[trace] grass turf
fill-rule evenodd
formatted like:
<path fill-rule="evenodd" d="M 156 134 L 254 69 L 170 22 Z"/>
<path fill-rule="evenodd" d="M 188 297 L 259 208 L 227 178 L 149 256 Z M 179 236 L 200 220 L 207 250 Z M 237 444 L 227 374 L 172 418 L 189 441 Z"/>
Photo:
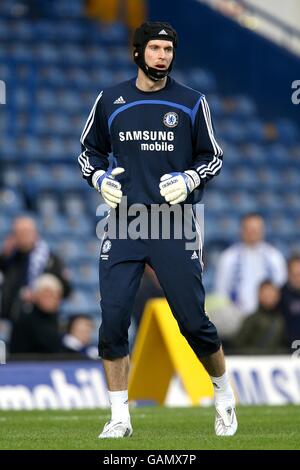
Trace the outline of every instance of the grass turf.
<path fill-rule="evenodd" d="M 108 410 L 34 411 L 0 411 L 0 449 L 92 449 L 96 450 L 135 449 L 157 450 L 166 449 L 174 450 L 219 449 L 300 449 L 300 418 L 299 407 L 295 406 L 272 407 L 262 406 L 254 407 L 239 407 L 237 411 L 238 415 L 239 427 L 237 434 L 232 437 L 216 437 L 213 430 L 214 408 L 169 408 L 159 407 L 135 408 L 131 412 L 134 435 L 130 438 L 101 440 L 96 438 L 102 429 L 104 423 L 109 417 Z"/>

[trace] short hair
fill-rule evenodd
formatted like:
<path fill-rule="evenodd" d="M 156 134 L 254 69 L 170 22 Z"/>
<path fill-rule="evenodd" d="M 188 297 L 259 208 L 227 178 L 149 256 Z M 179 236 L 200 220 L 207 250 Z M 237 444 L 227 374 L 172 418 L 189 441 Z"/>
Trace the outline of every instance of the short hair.
<path fill-rule="evenodd" d="M 77 315 L 72 315 L 68 320 L 67 326 L 66 329 L 69 334 L 74 324 L 78 319 L 82 319 L 87 320 L 93 322 L 93 320 L 91 316 L 87 314 L 75 314 Z"/>
<path fill-rule="evenodd" d="M 259 289 L 260 291 L 263 287 L 267 286 L 271 286 L 277 288 L 276 284 L 270 279 L 264 279 L 259 285 Z"/>
<path fill-rule="evenodd" d="M 45 273 L 47 274 L 43 274 L 36 279 L 33 284 L 33 290 L 34 292 L 38 292 L 43 289 L 45 288 L 49 288 L 60 293 L 58 294 L 62 295 L 63 293 L 63 285 L 61 281 L 55 276 L 53 274 L 49 274 Z"/>
<path fill-rule="evenodd" d="M 259 218 L 263 220 L 263 215 L 258 212 L 249 212 L 245 214 L 241 217 L 241 222 L 243 222 L 248 219 L 251 218 Z"/>
<path fill-rule="evenodd" d="M 290 268 L 291 264 L 293 264 L 295 262 L 300 262 L 300 253 L 295 253 L 289 257 L 288 262 L 288 268 Z"/>
<path fill-rule="evenodd" d="M 17 222 L 22 221 L 30 221 L 35 228 L 37 230 L 38 230 L 38 226 L 37 219 L 30 214 L 26 213 L 21 213 L 13 219 L 12 223 L 13 227 Z"/>

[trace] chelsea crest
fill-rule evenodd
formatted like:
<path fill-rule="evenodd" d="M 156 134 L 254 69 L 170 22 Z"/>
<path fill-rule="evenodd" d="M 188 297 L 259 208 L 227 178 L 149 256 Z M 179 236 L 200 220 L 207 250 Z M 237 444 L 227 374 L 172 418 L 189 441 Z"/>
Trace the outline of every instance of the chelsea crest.
<path fill-rule="evenodd" d="M 103 243 L 102 248 L 102 253 L 108 253 L 110 251 L 111 247 L 111 245 L 112 245 L 110 240 L 107 240 Z"/>
<path fill-rule="evenodd" d="M 163 120 L 164 125 L 170 128 L 173 128 L 177 126 L 179 121 L 178 114 L 174 112 L 169 112 L 165 114 Z"/>

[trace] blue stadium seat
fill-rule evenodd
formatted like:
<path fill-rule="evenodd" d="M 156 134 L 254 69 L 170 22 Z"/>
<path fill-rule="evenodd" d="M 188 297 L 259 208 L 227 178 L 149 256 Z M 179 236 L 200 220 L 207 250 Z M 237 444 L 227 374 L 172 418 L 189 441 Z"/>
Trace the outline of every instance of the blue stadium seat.
<path fill-rule="evenodd" d="M 289 154 L 288 150 L 285 145 L 284 145 L 280 142 L 274 144 L 266 146 L 265 150 L 266 154 L 267 162 L 270 164 L 274 167 L 274 165 L 281 166 L 286 166 L 286 163 L 289 157 Z"/>
<path fill-rule="evenodd" d="M 41 60 L 47 62 L 51 62 L 56 61 L 59 59 L 60 55 L 60 48 L 53 43 L 49 43 L 45 42 L 47 43 L 39 43 L 36 47 L 34 52 L 35 54 L 35 59 L 37 60 Z"/>
<path fill-rule="evenodd" d="M 8 216 L 14 216 L 24 210 L 24 204 L 23 195 L 21 191 L 14 190 L 9 188 L 5 188 L 0 191 L 0 200 L 1 214 Z"/>
<path fill-rule="evenodd" d="M 84 51 L 86 58 L 91 64 L 92 65 L 91 69 L 92 71 L 95 66 L 96 65 L 100 65 L 107 66 L 108 63 L 110 63 L 110 56 L 109 51 L 105 47 L 92 43 L 84 46 Z"/>
<path fill-rule="evenodd" d="M 272 168 L 272 165 L 269 170 L 270 171 L 266 171 L 265 168 L 260 168 L 254 173 L 253 171 L 254 180 L 256 180 L 256 184 L 259 188 L 263 188 L 272 192 L 272 190 L 275 194 L 281 189 L 282 185 L 282 175 L 278 172 Z"/>
<path fill-rule="evenodd" d="M 0 215 L 0 240 L 1 244 L 8 235 L 10 233 L 13 220 L 13 218 L 9 212 L 8 211 L 6 212 L 1 206 Z M 1 205 L 3 199 L 2 192 L 0 192 L 0 197 Z"/>
<path fill-rule="evenodd" d="M 283 211 L 285 207 L 286 208 L 290 210 L 293 209 L 294 211 L 298 211 L 298 215 L 300 212 L 300 204 L 299 189 L 298 187 L 297 191 L 286 191 L 283 196 Z"/>
<path fill-rule="evenodd" d="M 257 205 L 258 212 L 262 212 L 263 211 L 269 213 L 272 211 L 280 211 L 284 210 L 284 202 L 282 196 L 279 194 L 274 193 L 263 188 L 257 195 L 257 201 L 258 207 Z"/>
<path fill-rule="evenodd" d="M 208 98 L 209 105 L 211 112 L 211 113 L 214 118 L 214 122 L 216 125 L 216 120 L 219 118 L 224 117 L 224 108 L 223 103 L 219 96 L 216 94 L 210 94 Z"/>
<path fill-rule="evenodd" d="M 247 190 L 251 190 L 255 191 L 256 190 L 257 182 L 257 177 L 254 171 L 252 171 L 249 167 L 245 165 L 240 165 L 242 166 L 236 166 L 236 167 L 232 169 L 231 176 L 233 182 L 234 180 L 234 184 L 232 186 L 234 190 L 238 190 L 240 191 Z"/>
<path fill-rule="evenodd" d="M 9 37 L 10 31 L 10 30 L 8 22 L 3 19 L 0 19 L 0 38 L 3 42 L 5 40 Z M 0 15 L 2 12 L 1 5 L 0 8 Z"/>
<path fill-rule="evenodd" d="M 232 209 L 237 215 L 242 215 L 249 212 L 257 211 L 258 209 L 258 204 L 256 199 L 253 195 L 252 192 L 240 191 L 234 191 L 229 194 L 229 195 L 228 199 Z"/>
<path fill-rule="evenodd" d="M 66 263 L 68 263 L 68 265 L 72 265 L 72 262 L 76 262 L 80 258 L 80 254 L 84 251 L 82 244 L 75 240 L 71 239 L 63 239 L 57 242 L 57 250 L 60 255 L 64 258 Z"/>
<path fill-rule="evenodd" d="M 8 83 L 12 76 L 12 67 L 9 67 L 7 64 L 3 63 L 1 64 L 0 65 L 0 75 L 1 79 Z M 0 19 L 0 21 L 0 41 L 1 39 L 1 31 L 2 23 Z"/>
<path fill-rule="evenodd" d="M 32 164 L 28 164 L 25 169 L 24 174 L 25 172 L 26 178 L 23 184 L 30 185 L 34 185 L 38 189 L 47 189 L 52 187 L 52 179 L 50 173 L 49 175 L 48 167 L 39 163 L 34 163 Z"/>
<path fill-rule="evenodd" d="M 85 3 L 81 0 L 72 0 L 72 2 L 67 1 L 63 0 L 60 0 L 60 2 L 56 2 L 52 3 L 53 13 L 54 15 L 59 17 L 74 18 L 81 18 L 84 13 Z"/>
<path fill-rule="evenodd" d="M 33 58 L 32 50 L 26 43 L 18 42 L 19 43 L 14 43 L 10 45 L 9 52 L 8 50 L 10 59 L 32 62 Z"/>
<path fill-rule="evenodd" d="M 34 24 L 35 31 L 36 33 L 36 37 L 38 37 L 45 41 L 48 40 L 53 40 L 57 38 L 58 34 L 58 28 L 59 22 L 54 22 L 49 19 L 42 17 Z"/>
<path fill-rule="evenodd" d="M 43 194 L 42 197 L 39 197 L 36 202 L 36 206 L 39 213 L 42 217 L 46 217 L 47 216 L 51 217 L 56 216 L 59 212 L 59 204 L 56 195 L 47 194 Z"/>
<path fill-rule="evenodd" d="M 99 282 L 99 278 L 98 267 L 96 263 L 82 263 L 78 264 L 76 263 L 71 270 L 71 278 L 74 283 L 84 289 L 87 286 L 93 286 L 93 287 L 97 286 Z"/>
<path fill-rule="evenodd" d="M 61 67 L 54 65 L 41 65 L 39 72 L 38 80 L 39 86 L 49 86 L 46 88 L 53 87 L 58 87 L 65 86 L 66 82 L 66 78 Z"/>
<path fill-rule="evenodd" d="M 221 137 L 223 139 L 233 144 L 238 144 L 244 141 L 245 139 L 245 127 L 240 121 L 231 119 L 227 119 L 222 122 L 222 125 L 219 125 L 218 129 L 218 133 Z"/>
<path fill-rule="evenodd" d="M 240 163 L 246 165 L 244 166 L 255 168 L 260 167 L 264 168 L 267 164 L 267 154 L 265 146 L 257 144 L 245 142 L 242 146 L 240 154 L 241 158 Z"/>
<path fill-rule="evenodd" d="M 216 88 L 216 81 L 214 75 L 210 72 L 201 68 L 193 68 L 188 70 L 186 76 L 185 81 L 193 88 L 205 93 L 209 93 L 213 92 Z"/>
<path fill-rule="evenodd" d="M 18 20 L 17 20 L 10 22 L 10 27 L 11 39 L 19 38 L 18 39 L 18 41 L 23 42 L 34 39 L 34 29 L 31 21 L 28 20 L 22 17 L 22 21 Z"/>
<path fill-rule="evenodd" d="M 14 189 L 19 188 L 19 190 L 21 185 L 22 187 L 22 176 L 20 172 L 19 172 L 17 168 L 12 166 L 13 167 L 7 167 L 3 172 L 3 181 L 4 185 L 8 188 Z"/>
<path fill-rule="evenodd" d="M 289 192 L 292 188 L 297 192 L 298 189 L 299 191 L 300 185 L 300 173 L 298 169 L 296 168 L 288 167 L 290 168 L 283 169 L 278 177 L 279 178 L 280 176 L 281 182 L 282 184 L 289 189 Z"/>
<path fill-rule="evenodd" d="M 282 213 L 275 215 L 270 216 L 266 222 L 267 230 L 267 235 L 272 236 L 272 239 L 286 239 L 288 240 L 290 236 L 293 231 L 294 221 L 290 219 L 286 214 L 285 216 L 284 211 Z"/>
<path fill-rule="evenodd" d="M 261 120 L 255 118 L 251 118 L 253 119 L 247 121 L 245 125 L 245 140 L 249 141 L 253 143 L 260 143 L 264 141 L 265 137 L 264 130 L 264 126 Z"/>
<path fill-rule="evenodd" d="M 41 221 L 41 229 L 43 233 L 48 233 L 46 234 L 50 237 L 51 235 L 57 238 L 58 236 L 63 237 L 68 237 L 72 236 L 72 233 L 69 228 L 64 217 L 58 214 L 54 216 L 49 217 L 46 215 L 42 215 L 44 216 L 40 219 Z"/>
<path fill-rule="evenodd" d="M 63 318 L 66 318 L 73 315 L 78 314 L 87 314 L 96 317 L 100 318 L 101 313 L 100 308 L 99 301 L 90 295 L 84 291 L 78 290 L 74 293 L 73 293 L 70 299 L 64 301 L 61 307 L 61 314 Z"/>
<path fill-rule="evenodd" d="M 296 144 L 299 139 L 299 130 L 294 122 L 288 119 L 281 119 L 277 121 L 277 130 L 279 138 L 282 144 L 289 145 L 291 145 Z"/>
<path fill-rule="evenodd" d="M 231 112 L 232 115 L 240 119 L 245 118 L 253 117 L 256 111 L 256 107 L 254 101 L 249 97 L 251 96 L 247 96 L 243 95 L 245 96 L 239 96 L 234 98 L 235 104 L 234 108 Z"/>
<path fill-rule="evenodd" d="M 118 46 L 122 44 L 126 46 L 128 38 L 128 30 L 124 24 L 119 23 L 115 22 L 110 24 L 105 25 L 101 25 L 100 33 L 101 35 L 101 39 L 104 44 L 109 44 L 113 45 L 114 44 Z M 98 23 L 94 23 L 94 32 L 98 33 L 99 27 Z"/>
<path fill-rule="evenodd" d="M 84 63 L 85 62 L 85 58 L 84 51 L 75 44 L 70 43 L 68 44 L 63 44 L 60 50 L 60 52 L 65 61 L 80 65 Z"/>
<path fill-rule="evenodd" d="M 83 199 L 77 195 L 71 195 L 67 197 L 66 197 L 64 201 L 63 202 L 63 207 L 65 211 L 68 216 L 80 217 L 86 213 L 85 203 Z"/>
<path fill-rule="evenodd" d="M 221 211 L 225 210 L 228 206 L 228 202 L 220 192 L 215 190 L 215 189 L 207 189 L 206 193 L 205 193 L 203 201 L 205 205 L 208 209 L 209 211 L 212 210 Z M 215 188 L 215 184 L 214 187 Z"/>

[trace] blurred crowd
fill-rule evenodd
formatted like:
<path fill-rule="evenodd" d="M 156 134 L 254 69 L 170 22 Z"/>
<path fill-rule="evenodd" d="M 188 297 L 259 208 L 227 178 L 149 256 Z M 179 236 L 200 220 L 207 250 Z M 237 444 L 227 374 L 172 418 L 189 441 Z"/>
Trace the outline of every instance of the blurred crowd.
<path fill-rule="evenodd" d="M 31 217 L 21 216 L 15 219 L 11 233 L 3 244 L 0 255 L 1 295 L 0 326 L 0 338 L 5 340 L 8 345 L 9 352 L 13 354 L 55 354 L 71 353 L 81 356 L 97 358 L 97 351 L 93 343 L 94 331 L 94 324 L 93 319 L 84 313 L 71 316 L 63 322 L 60 315 L 60 307 L 63 299 L 68 297 L 72 291 L 67 272 L 61 259 L 51 251 L 45 241 L 40 238 L 35 222 Z"/>
<path fill-rule="evenodd" d="M 216 324 L 225 349 L 232 354 L 277 354 L 290 352 L 294 341 L 300 338 L 300 254 L 295 254 L 286 261 L 281 252 L 264 240 L 264 220 L 259 214 L 251 213 L 242 218 L 240 228 L 240 241 L 230 246 L 220 254 L 215 271 L 215 290 L 207 296 L 206 309 L 211 320 Z M 14 221 L 11 232 L 1 247 L 0 262 L 1 309 L 0 314 L 0 338 L 7 342 L 11 354 L 71 354 L 80 357 L 97 358 L 97 326 L 93 318 L 84 313 L 63 317 L 60 311 L 62 302 L 70 296 L 72 289 L 67 271 L 62 260 L 50 250 L 47 244 L 40 236 L 34 220 L 27 216 L 19 216 Z M 130 341 L 132 347 L 148 300 L 165 296 L 154 272 L 147 264 L 132 312 L 132 326 L 130 330 Z"/>

